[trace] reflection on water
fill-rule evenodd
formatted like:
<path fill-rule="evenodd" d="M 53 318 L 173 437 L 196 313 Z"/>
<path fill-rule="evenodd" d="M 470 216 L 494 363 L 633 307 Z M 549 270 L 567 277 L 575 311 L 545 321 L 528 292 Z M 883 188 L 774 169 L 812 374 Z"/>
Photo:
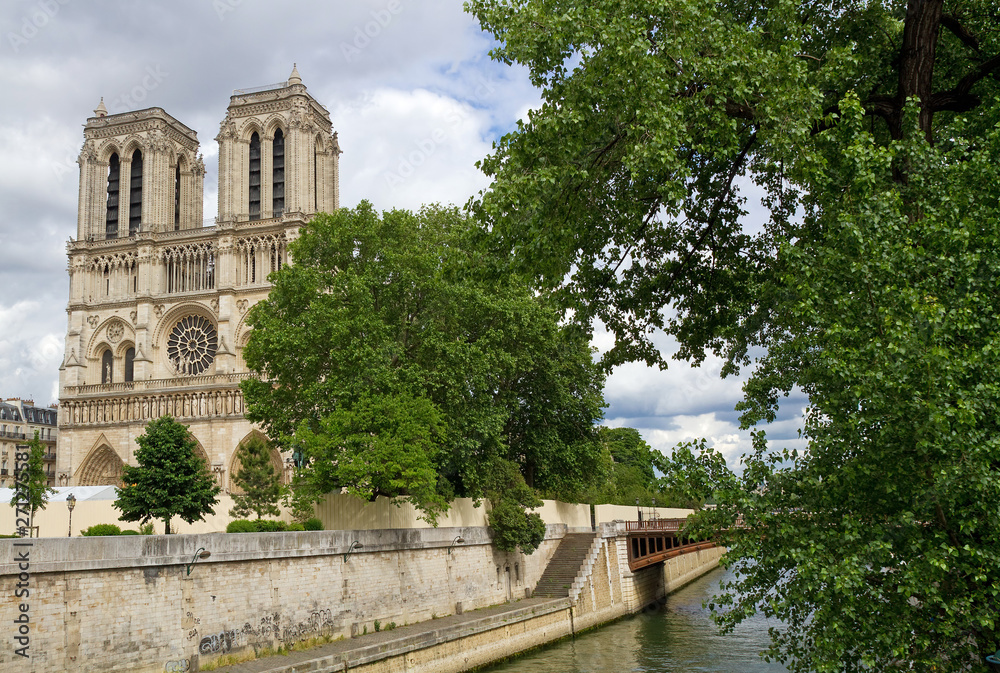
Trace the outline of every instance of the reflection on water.
<path fill-rule="evenodd" d="M 645 611 L 637 615 L 487 669 L 491 673 L 596 673 L 601 672 L 696 673 L 784 673 L 787 669 L 779 664 L 765 662 L 757 655 L 768 643 L 767 628 L 776 623 L 759 616 L 742 624 L 734 634 L 722 636 L 702 604 L 718 591 L 719 582 L 733 579 L 728 571 L 718 570 L 707 575 L 669 596 L 661 609 Z"/>

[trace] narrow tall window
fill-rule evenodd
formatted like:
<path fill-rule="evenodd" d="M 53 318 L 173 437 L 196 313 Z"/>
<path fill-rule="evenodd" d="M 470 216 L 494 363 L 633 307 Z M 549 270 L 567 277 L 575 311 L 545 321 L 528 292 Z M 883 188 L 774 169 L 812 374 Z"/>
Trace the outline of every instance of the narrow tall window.
<path fill-rule="evenodd" d="M 134 362 L 135 352 L 134 348 L 127 348 L 124 359 L 124 381 L 129 382 L 134 381 Z"/>
<path fill-rule="evenodd" d="M 180 164 L 178 163 L 175 170 L 174 201 L 174 230 L 176 231 L 180 229 L 180 215 L 181 193 L 181 187 Z"/>
<path fill-rule="evenodd" d="M 113 382 L 113 356 L 111 350 L 106 350 L 103 354 L 102 359 L 101 380 L 102 384 L 109 384 Z"/>
<path fill-rule="evenodd" d="M 281 217 L 284 210 L 284 141 L 281 129 L 277 129 L 273 140 L 272 149 L 273 166 L 272 191 L 272 207 L 273 217 Z"/>
<path fill-rule="evenodd" d="M 120 161 L 117 153 L 113 153 L 109 160 L 109 165 L 107 191 L 106 228 L 106 239 L 112 239 L 117 237 L 118 227 L 120 167 Z"/>
<path fill-rule="evenodd" d="M 314 147 L 314 164 L 313 168 L 314 182 L 314 211 L 318 212 L 318 190 L 320 182 L 318 172 L 318 167 L 319 163 L 318 161 L 319 145 L 317 140 L 317 144 Z"/>
<path fill-rule="evenodd" d="M 260 139 L 256 132 L 251 136 L 250 145 L 249 178 L 249 220 L 260 220 L 261 163 L 261 158 Z"/>
<path fill-rule="evenodd" d="M 129 237 L 137 234 L 140 228 L 142 209 L 142 185 L 143 163 L 141 150 L 136 149 L 132 155 L 130 181 L 129 196 Z"/>

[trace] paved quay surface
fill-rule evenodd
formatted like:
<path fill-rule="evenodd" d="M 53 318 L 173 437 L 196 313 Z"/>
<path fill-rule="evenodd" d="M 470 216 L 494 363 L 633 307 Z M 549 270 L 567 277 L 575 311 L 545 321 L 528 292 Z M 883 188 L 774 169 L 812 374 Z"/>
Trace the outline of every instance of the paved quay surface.
<path fill-rule="evenodd" d="M 296 651 L 217 668 L 218 673 L 269 673 L 330 672 L 344 670 L 344 665 L 352 667 L 482 632 L 529 616 L 544 614 L 569 607 L 569 598 L 531 598 L 509 603 L 470 611 L 460 615 L 452 615 L 393 629 L 337 641 L 302 651 Z"/>

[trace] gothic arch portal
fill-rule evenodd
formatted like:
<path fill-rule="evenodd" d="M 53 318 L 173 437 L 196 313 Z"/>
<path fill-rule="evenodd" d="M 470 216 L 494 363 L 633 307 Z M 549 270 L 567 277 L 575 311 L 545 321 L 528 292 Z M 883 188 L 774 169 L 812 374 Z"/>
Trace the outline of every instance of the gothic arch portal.
<path fill-rule="evenodd" d="M 256 436 L 262 439 L 271 446 L 270 451 L 271 464 L 279 476 L 281 483 L 286 483 L 285 473 L 283 467 L 283 461 L 279 451 L 270 443 L 266 436 L 258 431 L 252 431 L 239 443 L 233 452 L 229 467 L 228 466 L 227 493 L 238 494 L 243 493 L 242 489 L 235 483 L 234 477 L 241 467 L 239 457 L 239 450 L 247 441 Z"/>
<path fill-rule="evenodd" d="M 91 452 L 77 471 L 75 481 L 77 485 L 86 486 L 106 485 L 121 486 L 124 463 L 114 450 L 106 444 L 102 444 Z"/>

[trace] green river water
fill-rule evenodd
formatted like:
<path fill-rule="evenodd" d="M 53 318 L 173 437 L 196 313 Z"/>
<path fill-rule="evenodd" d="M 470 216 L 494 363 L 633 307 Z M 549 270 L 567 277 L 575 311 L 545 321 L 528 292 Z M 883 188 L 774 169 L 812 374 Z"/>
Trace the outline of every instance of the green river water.
<path fill-rule="evenodd" d="M 709 610 L 701 605 L 718 591 L 719 582 L 732 579 L 726 570 L 714 571 L 667 597 L 665 604 L 658 609 L 650 610 L 532 652 L 488 669 L 489 673 L 594 673 L 603 672 L 626 673 L 786 673 L 786 668 L 779 664 L 765 662 L 757 655 L 768 643 L 767 628 L 777 623 L 758 617 L 745 623 L 733 634 L 722 636 L 711 619 Z"/>

